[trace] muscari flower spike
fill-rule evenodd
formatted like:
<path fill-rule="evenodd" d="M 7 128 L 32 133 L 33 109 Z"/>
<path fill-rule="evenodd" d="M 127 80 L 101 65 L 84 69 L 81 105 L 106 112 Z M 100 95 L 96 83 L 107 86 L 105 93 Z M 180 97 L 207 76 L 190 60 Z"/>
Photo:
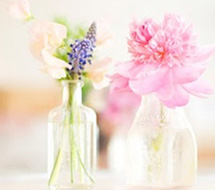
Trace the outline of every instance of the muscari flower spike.
<path fill-rule="evenodd" d="M 73 76 L 78 73 L 79 79 L 81 79 L 81 75 L 84 69 L 84 67 L 87 63 L 91 64 L 92 55 L 93 51 L 93 48 L 95 48 L 96 38 L 96 24 L 97 23 L 93 22 L 90 27 L 84 39 L 80 41 L 81 40 L 75 40 L 75 42 L 69 46 L 71 47 L 71 53 L 68 53 L 69 59 L 69 64 L 73 67 L 69 70 L 68 68 L 69 75 Z"/>

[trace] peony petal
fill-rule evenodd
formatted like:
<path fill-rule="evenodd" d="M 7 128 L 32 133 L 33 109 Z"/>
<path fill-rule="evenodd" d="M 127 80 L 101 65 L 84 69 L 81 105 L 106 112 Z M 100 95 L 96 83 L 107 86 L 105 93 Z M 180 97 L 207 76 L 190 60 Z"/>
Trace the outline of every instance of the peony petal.
<path fill-rule="evenodd" d="M 178 106 L 185 106 L 189 101 L 189 96 L 188 92 L 183 89 L 180 85 L 175 85 L 173 89 L 173 95 L 170 99 L 166 100 L 160 100 L 164 103 L 163 104 L 171 108 L 174 108 Z"/>
<path fill-rule="evenodd" d="M 126 78 L 118 74 L 116 74 L 111 77 L 112 81 L 111 90 L 110 88 L 111 93 L 116 92 L 130 92 L 131 90 L 128 85 L 128 78 Z"/>
<path fill-rule="evenodd" d="M 206 61 L 213 55 L 215 55 L 215 45 L 206 45 L 208 46 L 199 47 L 195 55 L 192 56 L 191 61 L 193 63 Z"/>
<path fill-rule="evenodd" d="M 167 100 L 171 98 L 172 98 L 174 92 L 174 88 L 173 85 L 167 85 L 161 88 L 157 91 L 156 90 L 156 95 L 158 98 L 159 99 L 163 101 Z"/>
<path fill-rule="evenodd" d="M 137 61 L 132 60 L 124 63 L 120 63 L 116 65 L 116 69 L 117 73 L 118 73 L 123 76 L 126 77 L 133 79 L 134 79 L 145 76 L 147 74 L 158 69 L 158 66 L 154 64 L 146 64 L 140 63 Z"/>
<path fill-rule="evenodd" d="M 160 69 L 150 73 L 149 74 L 142 77 L 143 78 L 135 79 L 131 79 L 129 82 L 129 87 L 136 93 L 141 95 L 150 93 L 155 92 L 166 85 L 167 85 L 171 83 L 171 71 L 170 73 L 167 67 L 161 67 Z"/>
<path fill-rule="evenodd" d="M 196 64 L 189 65 L 183 66 L 185 65 L 179 65 L 175 66 L 172 68 L 174 80 L 175 83 L 183 84 L 185 83 L 189 83 L 194 81 L 198 79 L 203 72 L 205 71 L 206 67 L 206 65 L 200 63 L 196 63 Z"/>
<path fill-rule="evenodd" d="M 182 87 L 189 93 L 195 96 L 200 97 L 206 97 L 211 94 L 212 94 L 214 90 L 212 89 L 210 85 L 207 84 L 204 80 L 200 79 L 197 80 L 197 81 L 190 83 L 186 84 L 185 83 Z"/>
<path fill-rule="evenodd" d="M 139 65 L 134 62 L 136 61 L 131 60 L 133 61 L 129 61 L 121 63 L 116 64 L 116 69 L 117 73 L 118 73 L 123 76 L 126 77 L 132 78 L 133 77 L 137 74 L 138 70 L 136 69 L 138 66 Z"/>

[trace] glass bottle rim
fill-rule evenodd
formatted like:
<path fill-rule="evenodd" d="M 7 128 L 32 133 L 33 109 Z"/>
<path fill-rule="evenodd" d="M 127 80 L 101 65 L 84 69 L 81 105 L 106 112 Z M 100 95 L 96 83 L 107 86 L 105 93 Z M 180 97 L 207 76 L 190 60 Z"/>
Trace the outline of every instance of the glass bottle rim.
<path fill-rule="evenodd" d="M 62 85 L 73 84 L 80 84 L 82 87 L 84 83 L 84 81 L 82 80 L 62 80 L 61 83 Z"/>

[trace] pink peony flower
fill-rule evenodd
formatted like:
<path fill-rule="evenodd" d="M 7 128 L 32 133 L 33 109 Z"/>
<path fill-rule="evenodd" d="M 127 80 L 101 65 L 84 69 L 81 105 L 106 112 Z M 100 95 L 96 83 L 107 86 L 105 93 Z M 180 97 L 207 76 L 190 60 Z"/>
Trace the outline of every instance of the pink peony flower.
<path fill-rule="evenodd" d="M 105 108 L 101 113 L 101 117 L 104 119 L 110 120 L 111 117 L 111 123 L 115 125 L 117 127 L 129 127 L 134 118 L 135 114 L 136 111 L 140 103 L 141 99 L 138 95 L 130 91 L 131 92 L 119 93 L 115 92 L 108 96 L 107 100 L 107 104 Z M 128 100 L 129 98 L 129 102 Z"/>
<path fill-rule="evenodd" d="M 111 92 L 131 92 L 131 90 L 129 86 L 129 79 L 119 74 L 116 74 L 112 76 L 111 79 L 112 79 Z"/>
<path fill-rule="evenodd" d="M 18 0 L 20 1 L 12 2 L 10 3 L 8 7 L 8 11 L 9 15 L 10 15 L 15 18 L 25 20 L 27 20 L 33 17 L 32 16 L 31 14 L 29 2 L 26 0 Z"/>
<path fill-rule="evenodd" d="M 163 22 L 159 24 L 150 19 L 145 20 L 139 23 L 135 21 L 130 25 L 130 38 L 128 39 L 129 51 L 132 57 L 132 60 L 125 63 L 118 64 L 116 70 L 118 74 L 117 77 L 113 78 L 113 83 L 115 90 L 123 88 L 123 89 L 128 88 L 137 94 L 142 95 L 153 93 L 155 93 L 162 103 L 169 107 L 185 106 L 189 101 L 189 94 L 201 97 L 212 93 L 212 89 L 199 78 L 205 70 L 207 65 L 207 61 L 215 51 L 215 46 L 209 46 L 199 47 L 196 41 L 197 37 L 192 30 L 192 26 L 188 24 L 180 17 L 176 15 L 169 14 L 164 17 Z"/>

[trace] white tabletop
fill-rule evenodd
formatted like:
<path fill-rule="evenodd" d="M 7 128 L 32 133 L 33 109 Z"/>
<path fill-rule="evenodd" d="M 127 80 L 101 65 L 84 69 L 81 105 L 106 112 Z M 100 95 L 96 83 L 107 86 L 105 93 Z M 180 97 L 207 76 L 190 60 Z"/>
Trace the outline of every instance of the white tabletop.
<path fill-rule="evenodd" d="M 49 189 L 46 184 L 46 179 L 45 175 L 30 175 L 26 176 L 22 175 L 18 177 L 13 177 L 7 176 L 9 177 L 0 178 L 0 190 L 47 190 Z M 95 188 L 95 190 L 126 190 L 127 188 L 125 184 L 124 178 L 123 178 L 119 176 L 104 172 L 105 173 L 99 173 L 97 177 Z M 198 176 L 196 184 L 190 189 L 193 190 L 215 190 L 215 174 L 210 174 L 212 175 L 208 175 Z"/>

